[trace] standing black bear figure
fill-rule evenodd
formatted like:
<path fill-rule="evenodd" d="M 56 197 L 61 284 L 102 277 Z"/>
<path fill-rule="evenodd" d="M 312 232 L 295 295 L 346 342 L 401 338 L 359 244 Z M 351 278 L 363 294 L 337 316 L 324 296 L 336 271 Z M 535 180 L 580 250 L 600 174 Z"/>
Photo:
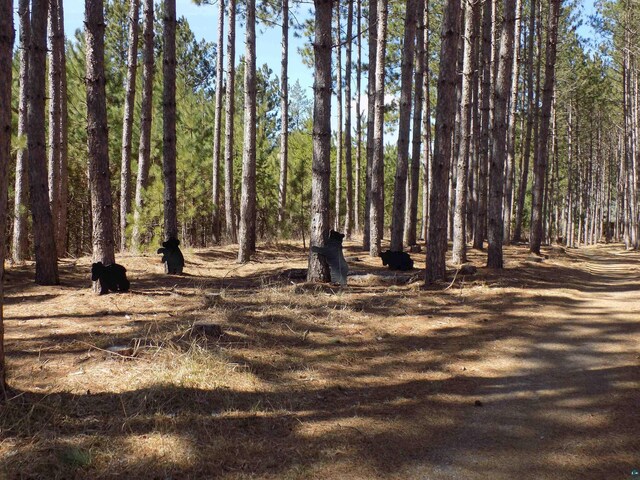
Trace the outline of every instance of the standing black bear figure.
<path fill-rule="evenodd" d="M 157 254 L 163 254 L 162 261 L 165 265 L 165 273 L 174 274 L 182 274 L 184 265 L 184 258 L 182 253 L 179 248 L 180 241 L 175 238 L 170 238 L 162 243 L 163 248 L 158 249 Z"/>
<path fill-rule="evenodd" d="M 312 246 L 311 251 L 324 256 L 330 268 L 331 282 L 343 285 L 347 284 L 348 265 L 344 257 L 342 249 L 342 241 L 345 235 L 335 231 L 331 230 L 329 237 L 324 247 Z"/>
<path fill-rule="evenodd" d="M 100 295 L 106 294 L 110 291 L 117 292 L 129 292 L 130 283 L 126 276 L 126 268 L 123 266 L 115 263 L 105 266 L 102 262 L 92 263 L 91 277 L 92 281 L 100 281 Z"/>
<path fill-rule="evenodd" d="M 413 269 L 413 261 L 408 253 L 404 252 L 396 252 L 388 250 L 380 254 L 384 266 L 388 265 L 390 270 L 398 270 L 405 271 Z"/>

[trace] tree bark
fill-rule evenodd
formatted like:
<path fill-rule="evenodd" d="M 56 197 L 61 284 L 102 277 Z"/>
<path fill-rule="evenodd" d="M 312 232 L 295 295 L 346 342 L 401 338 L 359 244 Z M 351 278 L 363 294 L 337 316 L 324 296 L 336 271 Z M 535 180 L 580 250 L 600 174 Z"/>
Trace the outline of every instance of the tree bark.
<path fill-rule="evenodd" d="M 417 244 L 417 221 L 420 167 L 421 137 L 421 131 L 424 96 L 424 89 L 425 47 L 424 43 L 425 33 L 425 0 L 417 0 L 416 10 L 418 15 L 416 35 L 416 58 L 414 84 L 415 91 L 414 96 L 414 102 L 412 136 L 412 148 L 410 170 L 407 185 L 407 201 L 408 207 L 405 221 L 404 236 L 404 244 L 411 246 Z"/>
<path fill-rule="evenodd" d="M 42 285 L 51 285 L 59 283 L 57 263 L 57 257 L 52 216 L 49 201 L 47 178 L 45 138 L 45 81 L 46 53 L 47 18 L 48 0 L 34 0 L 32 4 L 29 68 L 28 76 L 29 80 L 28 133 L 30 201 L 33 223 L 36 269 L 35 282 Z"/>
<path fill-rule="evenodd" d="M 59 49 L 61 74 L 60 81 L 61 100 L 60 115 L 60 159 L 59 166 L 60 170 L 59 175 L 59 196 L 60 204 L 58 212 L 57 229 L 58 236 L 56 240 L 57 251 L 59 256 L 64 256 L 68 251 L 68 208 L 69 186 L 68 157 L 68 105 L 66 55 L 64 28 L 64 17 L 63 0 L 58 0 L 58 27 L 61 32 L 59 39 L 61 45 Z"/>
<path fill-rule="evenodd" d="M 503 7 L 503 13 L 504 17 L 500 42 L 499 57 L 495 90 L 492 153 L 490 162 L 489 181 L 488 226 L 487 232 L 488 242 L 488 253 L 487 266 L 491 268 L 503 268 L 503 220 L 502 207 L 504 187 L 504 166 L 506 155 L 506 144 L 508 105 L 508 101 L 511 90 L 514 46 L 515 10 L 516 4 L 511 0 L 505 0 Z"/>
<path fill-rule="evenodd" d="M 361 102 L 362 51 L 362 30 L 361 26 L 362 6 L 361 0 L 357 0 L 356 24 L 357 34 L 357 40 L 356 95 L 356 120 L 357 124 L 356 129 L 357 142 L 356 149 L 355 172 L 354 213 L 354 228 L 356 232 L 360 232 L 361 225 L 360 221 L 361 189 L 361 169 L 362 147 L 362 125 Z"/>
<path fill-rule="evenodd" d="M 218 9 L 218 36 L 217 43 L 216 76 L 215 115 L 214 123 L 213 156 L 212 197 L 213 206 L 212 225 L 212 237 L 214 244 L 219 244 L 221 240 L 220 190 L 220 171 L 221 139 L 223 94 L 223 79 L 224 51 L 223 47 L 224 41 L 224 20 L 225 4 L 224 0 L 219 0 Z"/>
<path fill-rule="evenodd" d="M 311 226 L 310 246 L 323 246 L 329 234 L 329 220 L 330 198 L 329 190 L 330 178 L 331 120 L 331 58 L 332 36 L 331 32 L 332 0 L 314 0 L 315 8 L 314 75 L 313 153 L 312 170 Z M 310 250 L 307 277 L 307 281 L 328 282 L 330 278 L 329 268 L 324 257 Z"/>
<path fill-rule="evenodd" d="M 244 93 L 245 91 L 243 159 L 239 243 L 238 263 L 245 263 L 249 261 L 251 254 L 255 252 L 256 242 L 256 67 L 255 32 L 255 0 L 247 0 L 245 71 L 244 76 Z"/>
<path fill-rule="evenodd" d="M 455 198 L 454 225 L 452 260 L 454 264 L 461 264 L 466 262 L 466 216 L 468 185 L 468 172 L 470 161 L 469 157 L 471 136 L 471 115 L 473 68 L 474 46 L 475 42 L 474 35 L 475 28 L 474 21 L 476 17 L 474 10 L 480 4 L 473 0 L 465 0 L 464 17 L 465 15 L 463 71 L 461 94 L 462 103 L 460 117 L 461 121 L 460 128 L 460 145 L 457 162 L 457 176 Z"/>
<path fill-rule="evenodd" d="M 473 245 L 474 249 L 483 249 L 484 241 L 486 236 L 487 206 L 487 183 L 491 126 L 491 111 L 492 57 L 492 25 L 494 21 L 492 3 L 497 0 L 485 0 L 483 13 L 482 34 L 482 68 L 481 123 L 481 137 L 479 141 L 478 158 L 478 196 L 477 211 L 475 217 L 474 238 Z"/>
<path fill-rule="evenodd" d="M 237 242 L 233 189 L 233 166 L 234 144 L 234 124 L 235 102 L 235 56 L 236 0 L 228 0 L 228 16 L 227 59 L 226 105 L 225 126 L 225 148 L 224 152 L 225 174 L 225 216 L 226 234 L 229 240 L 233 243 Z"/>
<path fill-rule="evenodd" d="M 409 150 L 409 143 L 411 124 L 412 90 L 413 70 L 415 47 L 417 12 L 417 0 L 407 0 L 404 27 L 404 37 L 401 68 L 401 85 L 399 119 L 398 144 L 391 226 L 391 251 L 403 251 L 403 247 L 405 220 L 407 177 Z"/>
<path fill-rule="evenodd" d="M 6 398 L 5 384 L 6 376 L 4 342 L 3 295 L 5 248 L 6 242 L 7 197 L 9 172 L 9 164 L 11 152 L 11 122 L 12 112 L 11 107 L 12 65 L 14 34 L 12 0 L 0 0 L 0 244 L 3 248 L 0 248 L 0 394 L 2 399 Z"/>
<path fill-rule="evenodd" d="M 133 116 L 135 104 L 136 75 L 137 65 L 138 35 L 139 7 L 139 0 L 130 0 L 128 45 L 127 68 L 123 122 L 121 162 L 120 217 L 120 251 L 126 250 L 127 244 L 127 233 L 128 217 L 131 207 L 131 194 L 130 190 L 131 178 L 131 161 L 132 139 Z"/>
<path fill-rule="evenodd" d="M 452 153 L 452 138 L 455 120 L 457 72 L 457 50 L 460 32 L 460 0 L 447 0 L 444 13 L 441 32 L 440 71 L 438 78 L 438 92 L 433 159 L 431 168 L 432 188 L 430 194 L 429 222 L 427 243 L 425 280 L 427 284 L 446 278 L 446 269 L 445 258 L 447 247 L 448 195 L 448 178 Z"/>
<path fill-rule="evenodd" d="M 105 24 L 102 0 L 85 0 L 86 73 L 87 129 L 89 168 L 89 179 L 91 195 L 93 230 L 93 262 L 101 262 L 106 265 L 115 263 L 113 224 L 113 207 L 111 195 L 108 144 L 108 129 L 106 103 L 104 60 L 104 40 Z M 100 282 L 94 282 L 94 291 L 98 290 Z"/>
<path fill-rule="evenodd" d="M 342 184 L 343 148 L 343 122 L 342 75 L 342 46 L 341 21 L 340 0 L 334 0 L 336 12 L 336 75 L 337 120 L 336 162 L 335 191 L 334 230 L 339 231 L 341 224 Z"/>
<path fill-rule="evenodd" d="M 533 185 L 530 249 L 532 253 L 540 254 L 540 248 L 543 236 L 542 226 L 544 185 L 548 159 L 548 140 L 555 79 L 555 71 L 559 13 L 561 0 L 550 0 L 549 23 L 546 51 L 545 80 L 543 90 L 540 129 L 537 148 L 538 149 L 537 162 L 534 169 L 534 187 Z"/>
<path fill-rule="evenodd" d="M 154 9 L 153 0 L 144 0 L 143 53 L 142 103 L 141 108 L 141 115 L 140 138 L 138 156 L 138 167 L 135 196 L 134 223 L 132 235 L 132 246 L 135 252 L 140 250 L 142 231 L 141 220 L 142 210 L 144 206 L 144 192 L 147 186 L 150 163 L 150 158 L 152 115 L 153 80 L 154 74 Z"/>
<path fill-rule="evenodd" d="M 371 224 L 370 214 L 371 210 L 371 184 L 374 143 L 375 92 L 375 75 L 377 46 L 377 4 L 379 0 L 369 0 L 368 25 L 369 34 L 368 39 L 368 62 L 367 71 L 368 75 L 367 98 L 368 99 L 367 110 L 366 159 L 365 195 L 363 233 L 363 250 L 370 251 Z"/>
<path fill-rule="evenodd" d="M 503 227 L 504 227 L 503 240 L 505 244 L 509 244 L 511 239 L 511 224 L 512 210 L 513 188 L 513 181 L 515 166 L 516 119 L 519 85 L 520 45 L 520 40 L 522 9 L 522 0 L 516 0 L 516 6 L 517 18 L 516 18 L 514 38 L 514 51 L 512 73 L 513 78 L 510 97 L 509 108 L 507 131 L 507 155 L 505 167 L 505 189 L 503 210 L 504 214 Z"/>
<path fill-rule="evenodd" d="M 178 238 L 177 213 L 176 168 L 176 0 L 164 0 L 163 45 L 163 167 L 164 189 L 164 239 Z"/>
<path fill-rule="evenodd" d="M 385 64 L 387 32 L 388 0 L 377 0 L 377 36 L 375 82 L 375 108 L 373 138 L 373 151 L 371 169 L 370 229 L 370 241 L 369 250 L 370 256 L 377 257 L 381 252 L 381 243 L 384 227 L 384 107 Z"/>
<path fill-rule="evenodd" d="M 353 171 L 351 117 L 351 108 L 352 94 L 351 87 L 352 65 L 352 48 L 353 0 L 347 0 L 347 15 L 346 46 L 345 75 L 345 102 L 346 106 L 345 111 L 345 168 L 346 182 L 345 205 L 345 216 L 344 231 L 347 239 L 351 238 L 353 227 L 354 212 L 353 191 Z"/>
<path fill-rule="evenodd" d="M 430 51 L 430 23 L 429 0 L 425 0 L 424 16 L 425 20 L 424 52 L 425 60 L 424 67 L 425 71 L 423 81 L 424 103 L 424 112 L 422 128 L 423 142 L 423 182 L 422 205 L 422 222 L 421 235 L 425 242 L 428 235 L 429 201 L 432 179 L 430 174 L 433 161 L 432 160 L 431 140 L 432 136 L 431 127 L 431 96 L 430 92 L 431 80 L 431 70 L 429 65 Z"/>
<path fill-rule="evenodd" d="M 13 262 L 19 264 L 23 262 L 28 254 L 27 210 L 28 206 L 28 148 L 20 148 L 17 153 L 15 179 L 13 236 L 12 255 Z M 20 0 L 18 9 L 19 19 L 20 68 L 19 77 L 18 135 L 23 138 L 27 133 L 28 80 L 28 68 L 30 33 L 30 13 L 29 0 Z"/>
<path fill-rule="evenodd" d="M 280 165 L 279 188 L 278 211 L 278 224 L 280 229 L 282 229 L 285 219 L 287 191 L 288 163 L 288 136 L 289 132 L 288 111 L 288 53 L 289 5 L 288 0 L 282 0 L 282 47 L 281 70 L 281 118 L 282 120 L 280 142 Z"/>

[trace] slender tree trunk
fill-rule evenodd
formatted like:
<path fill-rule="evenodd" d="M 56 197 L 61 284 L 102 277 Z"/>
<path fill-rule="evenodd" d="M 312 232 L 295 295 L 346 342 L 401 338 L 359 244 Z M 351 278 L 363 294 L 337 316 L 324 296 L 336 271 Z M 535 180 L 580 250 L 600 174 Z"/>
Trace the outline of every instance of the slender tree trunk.
<path fill-rule="evenodd" d="M 504 18 L 500 44 L 498 70 L 495 90 L 492 152 L 490 164 L 489 181 L 488 226 L 487 232 L 488 242 L 488 253 L 487 266 L 491 268 L 503 268 L 502 246 L 503 242 L 503 214 L 502 210 L 504 179 L 504 166 L 506 155 L 508 101 L 511 89 L 514 47 L 515 10 L 516 4 L 511 0 L 505 0 L 503 8 Z"/>
<path fill-rule="evenodd" d="M 527 122 L 523 152 L 523 165 L 518 193 L 515 223 L 513 237 L 513 241 L 517 242 L 521 241 L 523 217 L 528 178 L 534 118 L 537 114 L 537 107 L 534 95 L 535 91 L 534 86 L 534 48 L 537 34 L 540 35 L 539 28 L 536 28 L 536 22 L 537 0 L 531 0 L 528 39 L 527 70 L 527 97 L 528 101 L 527 112 Z"/>
<path fill-rule="evenodd" d="M 452 153 L 452 139 L 455 120 L 457 72 L 457 50 L 460 32 L 460 0 L 447 0 L 445 7 L 441 33 L 440 69 L 438 80 L 438 96 L 436 110 L 436 119 L 433 160 L 431 169 L 432 187 L 430 195 L 429 222 L 427 244 L 425 280 L 427 284 L 446 278 L 446 269 L 445 258 L 447 247 L 448 202 L 448 178 Z"/>
<path fill-rule="evenodd" d="M 27 206 L 28 200 L 27 196 L 28 186 L 28 148 L 20 148 L 17 153 L 15 178 L 13 239 L 12 258 L 15 263 L 22 263 L 28 255 Z M 28 79 L 28 68 L 30 33 L 30 15 L 29 0 L 20 0 L 18 9 L 20 38 L 19 102 L 18 113 L 18 135 L 24 137 L 27 133 Z"/>
<path fill-rule="evenodd" d="M 331 58 L 332 36 L 331 30 L 332 8 L 332 0 L 315 0 L 315 15 L 314 64 L 314 101 L 313 134 L 312 187 L 311 210 L 311 225 L 310 246 L 323 246 L 329 234 L 329 220 L 330 198 L 329 192 L 330 174 L 331 126 Z M 324 257 L 310 250 L 307 280 L 325 282 L 330 280 L 329 269 Z"/>
<path fill-rule="evenodd" d="M 455 196 L 454 229 L 452 258 L 453 264 L 461 264 L 466 262 L 466 215 L 468 187 L 468 172 L 470 161 L 469 157 L 471 137 L 471 117 L 472 95 L 474 44 L 475 40 L 474 35 L 475 28 L 474 21 L 476 17 L 474 10 L 479 4 L 474 0 L 464 0 L 464 16 L 465 14 L 463 73 L 461 95 L 462 99 L 460 119 L 460 145 L 457 162 L 457 178 Z"/>
<path fill-rule="evenodd" d="M 357 52 L 356 97 L 356 120 L 357 124 L 356 129 L 357 143 L 356 150 L 355 173 L 354 212 L 354 227 L 356 232 L 360 232 L 361 226 L 360 222 L 361 172 L 362 144 L 362 125 L 361 102 L 361 95 L 362 51 L 362 30 L 361 26 L 362 6 L 361 0 L 357 0 L 357 11 L 356 15 L 357 35 Z"/>
<path fill-rule="evenodd" d="M 377 0 L 377 35 L 375 87 L 375 105 L 373 151 L 371 173 L 370 240 L 369 251 L 371 256 L 376 257 L 381 253 L 381 243 L 384 227 L 384 143 L 383 139 L 384 127 L 384 101 L 385 67 L 387 32 L 388 0 Z"/>
<path fill-rule="evenodd" d="M 33 222 L 36 268 L 35 282 L 42 285 L 59 284 L 56 251 L 53 221 L 49 201 L 47 178 L 45 138 L 45 83 L 46 49 L 48 0 L 33 0 L 32 5 L 29 68 L 28 76 L 29 83 L 28 132 L 30 201 Z"/>
<path fill-rule="evenodd" d="M 340 0 L 334 0 L 336 11 L 336 42 L 337 46 L 336 53 L 336 87 L 337 109 L 337 126 L 336 157 L 335 197 L 334 230 L 339 231 L 341 224 L 342 184 L 343 148 L 343 125 L 342 121 L 343 117 L 342 82 L 342 46 L 341 23 Z"/>
<path fill-rule="evenodd" d="M 368 100 L 367 111 L 366 173 L 365 186 L 364 222 L 363 233 L 363 250 L 370 251 L 371 226 L 371 221 L 370 217 L 371 209 L 371 185 L 374 142 L 375 93 L 375 76 L 377 47 L 377 4 L 379 0 L 369 0 L 368 26 L 369 30 L 368 45 L 368 79 L 367 96 Z"/>
<path fill-rule="evenodd" d="M 407 0 L 404 27 L 404 37 L 401 70 L 401 85 L 398 140 L 398 146 L 391 225 L 391 251 L 403 251 L 403 241 L 405 220 L 407 177 L 411 120 L 413 70 L 415 47 L 417 12 L 417 0 Z"/>
<path fill-rule="evenodd" d="M 282 0 L 282 48 L 281 71 L 281 115 L 282 121 L 280 141 L 280 165 L 279 188 L 278 213 L 278 223 L 280 230 L 283 227 L 285 218 L 287 186 L 288 162 L 288 100 L 288 39 L 289 17 L 289 5 L 288 0 Z"/>
<path fill-rule="evenodd" d="M 177 211 L 176 172 L 176 0 L 164 0 L 163 43 L 163 168 L 164 190 L 164 239 L 178 238 Z"/>
<path fill-rule="evenodd" d="M 140 250 L 142 231 L 141 218 L 144 202 L 144 192 L 147 186 L 150 163 L 151 130 L 152 122 L 152 103 L 154 68 L 154 9 L 153 0 L 144 0 L 143 55 L 142 100 L 141 115 L 140 138 L 138 156 L 138 167 L 135 196 L 134 223 L 132 235 L 132 246 L 135 252 Z"/>
<path fill-rule="evenodd" d="M 512 71 L 513 78 L 510 97 L 507 132 L 507 155 L 505 167 L 505 190 L 503 210 L 504 214 L 503 224 L 504 228 L 503 240 L 505 244 L 509 244 L 511 236 L 512 200 L 513 194 L 513 179 L 515 167 L 516 119 L 519 85 L 520 40 L 522 9 L 522 0 L 517 0 L 516 5 L 517 19 L 516 17 L 514 40 L 514 53 Z"/>
<path fill-rule="evenodd" d="M 559 11 L 561 0 L 550 0 L 549 23 L 546 52 L 545 80 L 543 90 L 540 131 L 538 137 L 538 148 L 537 161 L 534 171 L 534 183 L 533 192 L 530 249 L 532 253 L 540 254 L 540 248 L 543 236 L 542 227 L 542 214 L 544 181 L 548 162 L 548 142 L 551 108 L 553 99 L 558 28 Z"/>
<path fill-rule="evenodd" d="M 233 167 L 234 145 L 234 125 L 235 103 L 235 46 L 236 14 L 236 0 L 228 0 L 228 26 L 227 49 L 227 64 L 226 69 L 227 73 L 226 92 L 225 139 L 224 161 L 225 165 L 225 216 L 226 234 L 229 240 L 233 243 L 237 242 L 233 188 Z"/>
<path fill-rule="evenodd" d="M 131 159 L 133 118 L 135 103 L 135 99 L 138 41 L 139 0 L 130 0 L 127 69 L 127 74 L 125 92 L 125 100 L 123 118 L 121 171 L 120 202 L 120 251 L 126 250 L 127 244 L 127 234 L 128 217 L 131 207 L 131 195 L 130 191 L 131 177 Z"/>
<path fill-rule="evenodd" d="M 101 262 L 106 265 L 115 263 L 113 221 L 113 207 L 111 195 L 108 144 L 108 132 L 105 85 L 106 81 L 104 66 L 104 40 L 105 24 L 102 0 L 85 0 L 86 73 L 87 119 L 88 156 L 89 160 L 89 180 L 91 195 L 93 230 L 93 262 Z M 100 282 L 94 282 L 94 291 L 98 291 Z"/>
<path fill-rule="evenodd" d="M 492 25 L 494 21 L 492 14 L 492 3 L 496 0 L 485 0 L 483 13 L 482 36 L 482 73 L 481 126 L 481 137 L 479 143 L 478 158 L 478 199 L 477 210 L 475 218 L 474 239 L 473 245 L 475 249 L 483 249 L 484 241 L 486 236 L 487 210 L 487 183 L 491 126 L 491 112 L 492 56 Z"/>
<path fill-rule="evenodd" d="M 12 0 L 0 0 L 0 244 L 3 248 L 0 248 L 0 394 L 2 398 L 6 398 L 5 386 L 6 378 L 4 342 L 3 304 L 4 263 L 5 258 L 7 206 L 7 196 L 9 172 L 9 163 L 11 152 L 11 107 L 12 63 L 14 35 Z"/>
<path fill-rule="evenodd" d="M 407 184 L 407 201 L 408 205 L 404 231 L 404 243 L 409 246 L 417 244 L 417 222 L 420 164 L 422 115 L 424 98 L 424 86 L 425 48 L 424 42 L 425 34 L 425 18 L 424 14 L 425 6 L 425 0 L 417 0 L 416 10 L 418 15 L 416 35 L 416 67 L 414 81 L 414 89 L 415 87 L 412 135 L 412 148 L 410 170 Z"/>
<path fill-rule="evenodd" d="M 424 11 L 425 25 L 424 53 L 425 57 L 425 72 L 423 80 L 424 104 L 424 114 L 422 127 L 423 135 L 423 148 L 424 152 L 423 159 L 423 180 L 422 209 L 422 239 L 426 240 L 428 235 L 429 201 L 432 182 L 432 178 L 430 174 L 432 165 L 432 159 L 431 140 L 432 136 L 431 127 L 431 97 L 430 93 L 431 79 L 431 72 L 429 64 L 430 54 L 431 50 L 430 45 L 430 23 L 429 0 L 425 0 L 425 7 Z"/>
<path fill-rule="evenodd" d="M 221 240 L 220 186 L 220 167 L 222 115 L 223 98 L 224 50 L 224 30 L 225 4 L 224 0 L 219 0 L 218 9 L 218 34 L 217 43 L 218 45 L 216 63 L 216 80 L 215 113 L 214 126 L 212 178 L 212 200 L 213 204 L 212 213 L 212 239 L 215 244 L 219 244 Z"/>
<path fill-rule="evenodd" d="M 60 184 L 59 179 L 60 169 L 61 123 L 61 67 L 60 63 L 61 55 L 60 50 L 64 48 L 64 36 L 62 28 L 58 23 L 58 14 L 59 0 L 49 0 L 48 22 L 49 44 L 48 56 L 49 60 L 48 77 L 49 97 L 48 148 L 48 178 L 49 200 L 52 217 L 55 238 L 58 239 L 58 221 L 60 206 Z"/>
<path fill-rule="evenodd" d="M 353 168 L 352 153 L 351 108 L 352 94 L 351 87 L 352 65 L 352 50 L 353 0 L 347 0 L 347 17 L 345 75 L 345 102 L 346 106 L 345 111 L 345 167 L 346 182 L 345 207 L 345 218 L 344 229 L 346 238 L 350 239 L 352 234 L 354 213 L 353 190 Z"/>
<path fill-rule="evenodd" d="M 255 8 L 255 0 L 247 0 L 246 34 L 245 39 L 246 46 L 244 84 L 245 99 L 244 110 L 244 131 L 242 181 L 238 263 L 247 263 L 256 247 L 256 92 Z"/>
<path fill-rule="evenodd" d="M 61 100 L 60 111 L 60 137 L 59 188 L 59 197 L 60 205 L 58 211 L 56 244 L 59 257 L 65 256 L 68 251 L 68 208 L 69 186 L 68 151 L 68 104 L 67 81 L 66 55 L 64 29 L 64 17 L 63 0 L 58 0 L 58 19 L 57 24 L 61 34 L 59 38 L 61 45 L 58 50 L 60 55 L 60 68 L 61 72 L 60 81 Z"/>

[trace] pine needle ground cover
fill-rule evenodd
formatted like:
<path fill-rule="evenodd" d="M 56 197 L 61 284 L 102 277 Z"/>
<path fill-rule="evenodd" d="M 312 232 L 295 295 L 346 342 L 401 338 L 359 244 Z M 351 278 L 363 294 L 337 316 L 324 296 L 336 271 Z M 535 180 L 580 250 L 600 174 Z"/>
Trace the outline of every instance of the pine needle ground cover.
<path fill-rule="evenodd" d="M 0 478 L 165 478 L 402 479 L 627 478 L 640 464 L 638 390 L 640 386 L 640 254 L 625 252 L 620 245 L 578 249 L 547 248 L 544 262 L 532 262 L 525 247 L 507 247 L 505 272 L 484 269 L 428 290 L 423 290 L 424 254 L 411 254 L 419 271 L 392 274 L 350 242 L 347 246 L 351 275 L 346 289 L 304 284 L 307 250 L 297 243 L 261 245 L 254 262 L 238 266 L 235 247 L 185 251 L 185 276 L 165 276 L 157 256 L 119 256 L 118 261 L 127 267 L 132 290 L 130 294 L 95 296 L 89 287 L 90 258 L 61 261 L 61 287 L 40 287 L 33 284 L 33 266 L 10 267 L 7 274 L 6 325 L 10 400 L 0 407 Z M 479 267 L 487 262 L 484 253 L 471 251 L 471 261 Z"/>

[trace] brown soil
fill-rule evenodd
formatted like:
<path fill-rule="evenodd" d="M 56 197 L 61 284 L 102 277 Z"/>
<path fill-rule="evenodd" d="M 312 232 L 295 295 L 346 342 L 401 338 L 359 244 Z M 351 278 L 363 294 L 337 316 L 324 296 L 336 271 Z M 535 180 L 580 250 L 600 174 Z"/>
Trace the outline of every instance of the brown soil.
<path fill-rule="evenodd" d="M 627 479 L 640 464 L 640 255 L 612 245 L 579 250 L 547 249 L 548 259 L 540 263 L 530 261 L 525 247 L 507 247 L 506 268 L 502 273 L 480 268 L 478 273 L 424 291 L 421 273 L 392 275 L 349 243 L 352 276 L 346 289 L 302 284 L 299 276 L 307 261 L 301 244 L 264 245 L 253 263 L 237 266 L 234 247 L 186 251 L 186 277 L 165 277 L 158 256 L 121 256 L 118 261 L 128 268 L 133 290 L 128 294 L 95 296 L 88 287 L 89 259 L 62 262 L 62 287 L 35 287 L 32 265 L 8 268 L 5 315 L 11 401 L 0 407 L 0 478 L 103 478 L 466 479 Z M 213 329 L 194 332 L 193 324 L 214 323 L 222 327 L 222 337 Z M 480 267 L 486 261 L 482 252 L 471 252 L 471 260 Z M 417 268 L 424 269 L 424 254 L 412 254 Z"/>

